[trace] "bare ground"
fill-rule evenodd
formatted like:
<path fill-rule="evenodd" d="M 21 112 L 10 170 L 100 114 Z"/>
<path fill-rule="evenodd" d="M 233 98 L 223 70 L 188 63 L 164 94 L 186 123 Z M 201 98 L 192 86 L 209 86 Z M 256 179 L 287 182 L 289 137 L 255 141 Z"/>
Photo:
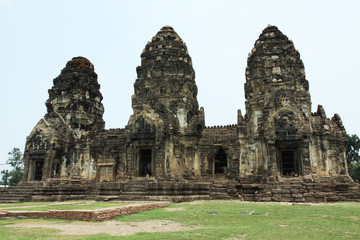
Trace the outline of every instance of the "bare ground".
<path fill-rule="evenodd" d="M 152 220 L 154 221 L 136 222 L 126 222 L 108 221 L 100 223 L 71 223 L 67 224 L 51 223 L 31 223 L 31 222 L 9 225 L 6 227 L 25 228 L 41 228 L 56 229 L 62 231 L 62 234 L 77 235 L 86 235 L 103 234 L 107 234 L 113 236 L 127 235 L 131 235 L 140 232 L 166 232 L 188 230 L 198 229 L 198 227 L 190 227 L 182 225 L 179 223 L 171 221 L 159 220 Z"/>
<path fill-rule="evenodd" d="M 180 207 L 176 208 L 164 208 L 165 211 L 181 211 L 187 209 L 184 207 Z"/>
<path fill-rule="evenodd" d="M 12 225 L 8 225 L 5 227 L 24 228 L 39 228 L 56 229 L 62 231 L 62 234 L 75 235 L 84 235 L 107 234 L 113 236 L 130 235 L 141 232 L 166 232 L 199 229 L 199 227 L 189 227 L 173 221 L 157 220 L 152 221 L 138 222 L 119 222 L 115 221 L 97 222 L 83 222 L 67 224 L 56 222 L 39 223 L 25 222 L 19 223 Z M 261 204 L 269 204 L 292 205 L 298 204 L 301 205 L 321 205 L 350 204 L 352 203 L 297 203 L 281 202 L 277 203 L 273 202 L 262 202 Z M 167 211 L 178 211 L 185 210 L 186 207 L 172 207 L 168 208 L 163 208 Z M 190 205 L 195 204 L 200 204 L 204 201 L 200 200 L 201 201 L 196 201 L 185 203 Z M 239 203 L 250 203 L 241 201 L 233 200 Z M 360 219 L 356 216 L 350 218 Z M 272 214 L 270 213 L 266 213 L 265 215 Z M 85 202 L 80 204 L 86 204 Z"/>

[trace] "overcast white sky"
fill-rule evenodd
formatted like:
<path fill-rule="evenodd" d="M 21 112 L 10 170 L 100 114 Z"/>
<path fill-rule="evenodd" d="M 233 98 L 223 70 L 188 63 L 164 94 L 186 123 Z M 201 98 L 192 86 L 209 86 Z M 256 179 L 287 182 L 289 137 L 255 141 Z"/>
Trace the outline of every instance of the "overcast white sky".
<path fill-rule="evenodd" d="M 1 111 L 0 126 L 0 164 L 5 163 L 8 157 L 7 153 L 14 147 L 19 147 L 23 152 L 26 139 L 35 125 L 46 113 L 45 103 L 54 78 L 58 76 L 65 65 L 73 56 L 86 56 L 94 65 L 101 88 L 105 110 L 104 117 L 106 128 L 124 128 L 132 112 L 131 97 L 136 76 L 136 68 L 140 63 L 140 55 L 147 42 L 165 25 L 171 25 L 186 43 L 195 68 L 199 105 L 205 108 L 206 125 L 223 125 L 236 123 L 237 109 L 241 109 L 245 115 L 244 94 L 245 72 L 247 57 L 259 35 L 268 24 L 275 25 L 293 41 L 303 60 L 312 98 L 312 111 L 316 111 L 317 105 L 322 104 L 329 118 L 339 112 L 348 133 L 360 135 L 359 116 L 359 100 L 360 81 L 359 77 L 360 55 L 360 1 L 354 0 L 324 1 L 320 0 L 282 1 L 232 1 L 222 0 L 218 1 L 204 0 L 183 1 L 146 0 L 112 1 L 70 0 L 54 1 L 0 0 L 0 107 Z M 0 170 L 5 167 L 0 165 Z"/>

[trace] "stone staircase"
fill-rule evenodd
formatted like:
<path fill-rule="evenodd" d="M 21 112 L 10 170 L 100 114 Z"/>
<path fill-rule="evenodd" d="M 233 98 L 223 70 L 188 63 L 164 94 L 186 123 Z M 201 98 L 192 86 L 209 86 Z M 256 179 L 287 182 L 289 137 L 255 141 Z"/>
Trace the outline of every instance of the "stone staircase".
<path fill-rule="evenodd" d="M 78 181 L 61 181 L 39 182 L 27 182 L 21 183 L 16 187 L 7 189 L 7 191 L 0 194 L 0 202 L 15 202 L 38 201 L 55 201 L 91 199 L 102 201 L 113 200 L 136 201 L 162 201 L 167 200 L 175 202 L 186 201 L 190 201 L 200 199 L 211 199 L 209 194 L 211 187 L 211 183 L 205 182 L 180 182 L 166 181 L 158 182 L 152 179 L 140 179 L 131 181 L 111 183 L 85 183 Z"/>
<path fill-rule="evenodd" d="M 33 194 L 36 188 L 43 184 L 40 182 L 32 183 L 34 182 L 22 182 L 15 187 L 11 187 L 0 193 L 0 202 L 3 203 L 8 203 L 21 202 L 32 201 L 31 197 Z"/>
<path fill-rule="evenodd" d="M 70 183 L 66 183 L 58 181 L 48 182 L 32 181 L 34 182 L 23 182 L 19 184 L 15 187 L 10 188 L 5 192 L 0 193 L 0 202 L 5 203 L 17 202 L 38 201 L 59 201 L 70 200 L 91 199 L 95 198 L 89 193 L 92 193 L 93 186 L 88 186 L 88 184 L 82 184 L 81 182 L 71 181 Z"/>
<path fill-rule="evenodd" d="M 94 195 L 93 191 L 94 189 L 94 184 L 85 183 L 81 181 L 77 180 L 71 180 L 67 181 L 55 181 L 45 182 L 43 186 L 35 190 L 32 197 L 32 201 L 54 201 L 75 200 L 80 200 L 93 199 Z"/>
<path fill-rule="evenodd" d="M 237 184 L 235 181 L 227 180 L 214 180 L 210 193 L 211 200 L 212 199 L 222 199 L 226 200 L 227 199 L 237 199 L 238 197 L 238 192 L 236 188 Z"/>
<path fill-rule="evenodd" d="M 190 201 L 200 199 L 210 199 L 209 192 L 211 184 L 203 182 L 189 183 L 191 182 L 178 182 L 166 181 L 158 182 L 152 179 L 140 179 L 121 183 L 120 189 L 118 192 L 100 191 L 96 198 L 98 200 L 111 200 L 136 201 L 173 201 L 171 202 Z"/>

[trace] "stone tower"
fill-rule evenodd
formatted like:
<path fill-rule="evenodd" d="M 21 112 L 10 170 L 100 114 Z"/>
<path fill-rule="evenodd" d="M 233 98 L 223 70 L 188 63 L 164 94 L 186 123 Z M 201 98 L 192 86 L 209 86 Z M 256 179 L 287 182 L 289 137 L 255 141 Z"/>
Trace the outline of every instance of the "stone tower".
<path fill-rule="evenodd" d="M 83 134 L 95 129 L 100 130 L 104 128 L 104 122 L 102 118 L 104 110 L 102 103 L 102 96 L 100 92 L 100 86 L 97 81 L 97 75 L 94 71 L 94 66 L 88 59 L 81 57 L 76 57 L 69 61 L 59 76 L 53 80 L 53 87 L 49 91 L 49 98 L 46 102 L 48 116 L 55 114 L 64 119 L 64 120 L 69 127 L 80 136 Z"/>
<path fill-rule="evenodd" d="M 269 114 L 269 109 L 276 111 L 281 107 L 285 106 L 292 107 L 301 112 L 300 114 L 309 117 L 311 109 L 311 103 L 308 82 L 305 78 L 304 66 L 299 54 L 290 40 L 280 31 L 274 26 L 270 26 L 265 28 L 259 38 L 256 42 L 249 56 L 246 71 L 245 96 L 246 100 L 246 113 L 253 122 L 252 131 L 255 136 L 261 132 L 266 131 L 257 120 L 260 118 Z M 257 130 L 258 126 L 263 128 Z"/>
<path fill-rule="evenodd" d="M 94 163 L 90 156 L 90 148 L 91 138 L 95 133 L 104 129 L 104 122 L 102 117 L 104 110 L 102 103 L 102 97 L 93 64 L 88 59 L 81 57 L 76 57 L 69 61 L 59 76 L 53 80 L 53 87 L 49 91 L 49 99 L 46 101 L 47 113 L 44 118 L 39 121 L 27 138 L 25 150 L 25 178 L 29 180 L 45 180 L 49 178 L 75 178 L 94 179 L 91 173 L 94 169 Z"/>
<path fill-rule="evenodd" d="M 261 34 L 249 56 L 246 71 L 245 93 L 248 124 L 249 141 L 255 148 L 255 159 L 257 163 L 259 175 L 266 177 L 293 177 L 309 175 L 315 172 L 319 173 L 317 168 L 322 165 L 324 175 L 333 174 L 339 175 L 345 171 L 346 163 L 339 159 L 344 159 L 344 148 L 346 139 L 345 132 L 340 119 L 337 114 L 332 120 L 326 118 L 325 111 L 319 105 L 317 113 L 311 114 L 311 102 L 308 82 L 305 77 L 304 66 L 300 58 L 298 51 L 294 48 L 294 44 L 275 26 L 268 26 Z M 337 153 L 329 155 L 324 161 L 316 154 L 321 151 L 326 152 L 331 149 Z M 327 165 L 336 165 L 340 167 L 331 174 Z M 330 145 L 325 148 L 326 139 L 333 139 L 337 138 L 336 143 L 329 140 Z M 319 117 L 323 119 L 321 124 L 316 123 Z M 319 144 L 320 140 L 324 143 Z"/>
<path fill-rule="evenodd" d="M 183 172 L 181 168 L 186 164 L 183 161 L 183 151 L 178 149 L 184 148 L 185 141 L 184 137 L 190 134 L 199 136 L 204 124 L 203 109 L 199 110 L 197 99 L 197 87 L 195 81 L 195 73 L 192 66 L 192 62 L 185 44 L 171 26 L 164 26 L 152 39 L 152 41 L 147 43 L 141 55 L 141 65 L 137 67 L 137 77 L 134 87 L 134 94 L 132 98 L 133 115 L 131 116 L 127 127 L 129 130 L 129 141 L 139 157 L 138 164 L 136 172 L 143 176 L 147 172 L 158 176 Z M 142 173 L 143 165 L 148 165 L 152 170 L 148 169 Z M 142 158 L 147 159 L 143 161 Z"/>
<path fill-rule="evenodd" d="M 192 62 L 185 44 L 171 26 L 165 26 L 153 37 L 151 42 L 148 42 L 141 56 L 141 66 L 137 66 L 137 79 L 134 85 L 135 93 L 132 98 L 132 105 L 135 117 L 149 111 L 153 111 L 164 123 L 164 128 L 172 128 L 173 133 L 184 132 L 199 110 L 197 99 L 197 87 L 195 81 L 195 73 L 192 66 Z"/>

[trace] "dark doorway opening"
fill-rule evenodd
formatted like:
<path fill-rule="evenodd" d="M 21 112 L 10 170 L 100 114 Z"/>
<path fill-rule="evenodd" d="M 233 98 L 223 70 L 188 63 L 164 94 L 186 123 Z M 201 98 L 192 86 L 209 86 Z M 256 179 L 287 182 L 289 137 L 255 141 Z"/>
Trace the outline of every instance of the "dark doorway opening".
<path fill-rule="evenodd" d="M 298 176 L 298 173 L 296 161 L 296 155 L 294 150 L 283 150 L 285 151 L 281 151 L 281 162 L 282 174 L 285 176 Z"/>
<path fill-rule="evenodd" d="M 61 168 L 61 163 L 59 162 L 54 162 L 53 165 L 53 177 L 58 177 L 60 176 Z"/>
<path fill-rule="evenodd" d="M 34 176 L 34 180 L 37 181 L 41 181 L 42 179 L 43 172 L 43 168 L 44 162 L 42 161 L 36 161 L 35 163 Z"/>
<path fill-rule="evenodd" d="M 227 161 L 227 157 L 225 152 L 221 149 L 217 154 L 215 157 L 215 161 L 214 172 L 215 174 L 220 173 L 225 173 L 225 170 L 226 172 L 228 166 Z"/>
<path fill-rule="evenodd" d="M 139 175 L 143 177 L 150 176 L 151 176 L 151 167 L 152 153 L 151 149 L 141 149 L 139 155 Z"/>

